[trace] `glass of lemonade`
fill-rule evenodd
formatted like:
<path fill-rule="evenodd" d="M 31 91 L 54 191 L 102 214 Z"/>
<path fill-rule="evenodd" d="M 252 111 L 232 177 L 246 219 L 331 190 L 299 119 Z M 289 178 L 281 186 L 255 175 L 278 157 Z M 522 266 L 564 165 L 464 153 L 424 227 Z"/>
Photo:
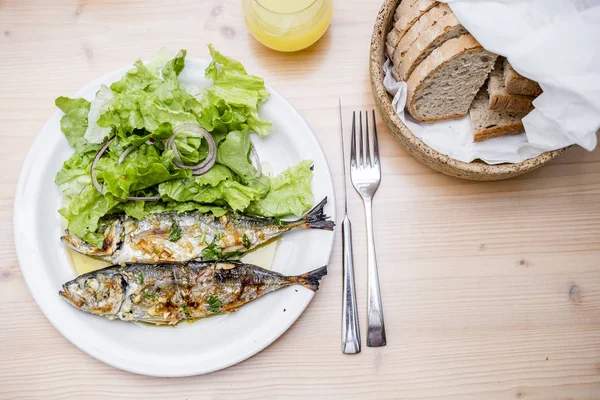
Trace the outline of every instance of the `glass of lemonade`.
<path fill-rule="evenodd" d="M 333 0 L 242 0 L 246 23 L 253 36 L 264 45 L 275 50 L 287 52 L 297 51 L 308 47 L 317 41 L 326 31 L 332 18 Z"/>

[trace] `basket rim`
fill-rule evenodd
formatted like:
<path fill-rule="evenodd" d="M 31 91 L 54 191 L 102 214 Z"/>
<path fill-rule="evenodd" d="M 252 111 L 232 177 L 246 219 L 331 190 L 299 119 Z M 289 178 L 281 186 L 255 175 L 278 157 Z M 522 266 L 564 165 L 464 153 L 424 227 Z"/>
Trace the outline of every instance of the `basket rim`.
<path fill-rule="evenodd" d="M 385 61 L 385 44 L 387 34 L 391 27 L 396 7 L 403 0 L 384 0 L 376 20 L 372 35 L 370 46 L 370 59 L 369 66 L 373 96 L 379 112 L 392 132 L 399 140 L 402 146 L 417 159 L 438 171 L 449 175 L 467 179 L 480 180 L 493 180 L 506 179 L 526 173 L 538 168 L 565 152 L 571 146 L 543 153 L 539 156 L 516 163 L 488 164 L 478 159 L 469 163 L 457 160 L 437 151 L 416 137 L 400 119 L 394 110 L 391 103 L 392 98 L 383 86 L 383 65 Z"/>

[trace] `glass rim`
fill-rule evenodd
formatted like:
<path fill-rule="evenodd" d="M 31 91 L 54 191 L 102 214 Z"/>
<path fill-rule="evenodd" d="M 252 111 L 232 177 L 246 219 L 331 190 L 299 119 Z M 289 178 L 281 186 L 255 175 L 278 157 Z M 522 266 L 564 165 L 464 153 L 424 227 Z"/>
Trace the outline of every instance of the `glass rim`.
<path fill-rule="evenodd" d="M 263 4 L 262 5 L 262 0 L 252 0 L 256 3 L 262 8 L 265 10 L 274 14 L 283 15 L 291 15 L 295 14 L 300 13 L 308 9 L 320 0 L 312 0 L 312 2 L 305 7 L 299 10 L 290 12 L 283 12 L 275 11 L 271 9 Z"/>

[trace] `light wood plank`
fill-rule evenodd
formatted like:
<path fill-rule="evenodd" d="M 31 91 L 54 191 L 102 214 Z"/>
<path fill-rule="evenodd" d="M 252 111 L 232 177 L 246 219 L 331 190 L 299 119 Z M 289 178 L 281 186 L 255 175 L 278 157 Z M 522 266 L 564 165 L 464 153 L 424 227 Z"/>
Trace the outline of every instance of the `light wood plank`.
<path fill-rule="evenodd" d="M 440 175 L 409 157 L 383 125 L 379 125 L 384 180 L 375 200 L 376 235 L 389 345 L 375 350 L 364 346 L 360 355 L 346 357 L 340 353 L 341 279 L 341 244 L 338 238 L 331 260 L 330 273 L 317 296 L 294 326 L 265 351 L 236 366 L 210 375 L 181 379 L 157 379 L 133 375 L 111 368 L 79 351 L 56 331 L 35 305 L 18 268 L 12 237 L 13 198 L 21 166 L 32 141 L 55 109 L 53 99 L 60 95 L 70 95 L 87 82 L 108 71 L 131 63 L 135 57 L 150 58 L 160 47 L 187 48 L 191 57 L 208 57 L 207 43 L 242 61 L 250 72 L 260 75 L 291 102 L 313 128 L 328 157 L 338 192 L 342 184 L 336 99 L 342 98 L 348 131 L 351 110 L 373 108 L 367 68 L 369 41 L 379 1 L 336 1 L 333 23 L 324 38 L 310 49 L 295 54 L 279 54 L 260 46 L 247 31 L 238 0 L 129 1 L 1 0 L 0 9 L 0 170 L 4 173 L 0 188 L 0 309 L 0 399 L 207 398 L 311 398 L 512 399 L 600 399 L 600 153 L 574 149 L 542 169 L 515 180 L 491 183 L 466 182 Z M 366 257 L 364 220 L 361 201 L 351 190 L 349 204 L 354 230 L 360 314 L 364 336 L 366 316 Z"/>

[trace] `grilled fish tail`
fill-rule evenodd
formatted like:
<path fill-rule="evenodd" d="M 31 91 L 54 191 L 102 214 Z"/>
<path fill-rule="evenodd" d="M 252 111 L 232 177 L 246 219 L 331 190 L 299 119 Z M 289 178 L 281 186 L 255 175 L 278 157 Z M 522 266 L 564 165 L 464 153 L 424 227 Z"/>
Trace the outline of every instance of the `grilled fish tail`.
<path fill-rule="evenodd" d="M 298 284 L 303 286 L 315 292 L 318 290 L 320 281 L 323 276 L 327 275 L 327 266 L 324 266 L 304 274 L 290 278 L 294 284 Z"/>
<path fill-rule="evenodd" d="M 295 223 L 299 223 L 301 228 L 310 229 L 314 229 L 333 230 L 335 225 L 334 221 L 329 220 L 327 215 L 325 215 L 323 210 L 325 205 L 327 202 L 327 196 L 321 202 L 312 209 L 302 218 Z"/>

